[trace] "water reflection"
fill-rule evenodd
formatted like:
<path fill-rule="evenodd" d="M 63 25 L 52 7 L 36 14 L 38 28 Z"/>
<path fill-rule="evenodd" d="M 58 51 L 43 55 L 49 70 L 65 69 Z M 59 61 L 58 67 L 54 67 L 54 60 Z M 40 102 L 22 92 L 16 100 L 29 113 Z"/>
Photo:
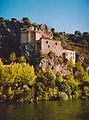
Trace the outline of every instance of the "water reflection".
<path fill-rule="evenodd" d="M 54 101 L 40 102 L 32 104 L 11 104 L 5 105 L 7 104 L 1 104 L 0 107 L 0 120 L 89 120 L 89 101 L 82 101 L 76 100 L 78 101 L 73 100 L 75 101 Z"/>

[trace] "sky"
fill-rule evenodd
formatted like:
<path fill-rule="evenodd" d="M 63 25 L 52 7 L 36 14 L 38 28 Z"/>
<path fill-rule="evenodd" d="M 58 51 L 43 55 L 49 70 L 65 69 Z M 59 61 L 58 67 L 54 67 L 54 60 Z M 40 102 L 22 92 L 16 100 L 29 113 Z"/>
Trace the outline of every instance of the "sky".
<path fill-rule="evenodd" d="M 0 17 L 4 17 L 6 19 L 16 18 L 20 20 L 24 17 L 29 17 L 32 23 L 45 24 L 47 24 L 50 28 L 54 27 L 56 31 L 60 32 L 73 33 L 77 30 L 81 31 L 82 32 L 89 32 L 89 0 L 0 0 Z"/>

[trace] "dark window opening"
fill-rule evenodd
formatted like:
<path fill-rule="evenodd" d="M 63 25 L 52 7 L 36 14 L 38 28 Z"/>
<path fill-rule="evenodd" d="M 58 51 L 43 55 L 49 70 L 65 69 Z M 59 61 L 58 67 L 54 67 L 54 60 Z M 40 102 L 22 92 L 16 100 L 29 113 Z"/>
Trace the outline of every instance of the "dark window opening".
<path fill-rule="evenodd" d="M 51 66 L 51 64 L 52 63 L 48 62 L 48 65 Z"/>
<path fill-rule="evenodd" d="M 57 45 L 57 42 L 54 44 Z"/>
<path fill-rule="evenodd" d="M 45 42 L 48 44 L 48 41 Z"/>
<path fill-rule="evenodd" d="M 53 65 L 52 67 L 52 71 L 54 69 Z"/>
<path fill-rule="evenodd" d="M 66 55 L 65 51 L 62 55 L 62 56 L 65 61 L 66 57 Z"/>
<path fill-rule="evenodd" d="M 35 30 L 36 30 L 35 26 L 34 29 Z"/>
<path fill-rule="evenodd" d="M 50 45 L 48 45 L 48 48 L 50 48 Z"/>

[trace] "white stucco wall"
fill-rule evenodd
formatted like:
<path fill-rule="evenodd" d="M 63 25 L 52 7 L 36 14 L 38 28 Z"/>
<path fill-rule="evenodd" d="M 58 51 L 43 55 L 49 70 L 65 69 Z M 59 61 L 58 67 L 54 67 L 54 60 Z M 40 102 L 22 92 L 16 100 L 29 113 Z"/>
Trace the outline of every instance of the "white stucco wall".
<path fill-rule="evenodd" d="M 75 63 L 75 58 L 76 60 L 75 55 L 76 57 L 75 52 L 76 51 L 67 50 L 65 48 L 63 52 L 66 53 L 66 57 L 69 61 L 70 59 L 74 62 L 72 63 Z"/>

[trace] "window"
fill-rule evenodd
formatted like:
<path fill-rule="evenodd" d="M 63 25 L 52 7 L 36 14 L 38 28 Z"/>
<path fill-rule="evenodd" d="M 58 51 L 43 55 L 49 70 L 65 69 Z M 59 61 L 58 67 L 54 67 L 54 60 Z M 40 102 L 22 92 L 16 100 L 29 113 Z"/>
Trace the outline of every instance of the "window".
<path fill-rule="evenodd" d="M 35 26 L 34 29 L 35 30 L 36 30 Z"/>
<path fill-rule="evenodd" d="M 48 41 L 45 42 L 48 44 Z"/>
<path fill-rule="evenodd" d="M 52 59 L 52 57 L 49 58 Z"/>
<path fill-rule="evenodd" d="M 51 66 L 51 64 L 52 63 L 48 62 L 48 65 Z"/>
<path fill-rule="evenodd" d="M 52 71 L 54 69 L 53 65 L 52 67 Z"/>
<path fill-rule="evenodd" d="M 48 48 L 50 48 L 50 45 L 48 45 Z"/>
<path fill-rule="evenodd" d="M 57 45 L 57 42 L 54 44 Z"/>

